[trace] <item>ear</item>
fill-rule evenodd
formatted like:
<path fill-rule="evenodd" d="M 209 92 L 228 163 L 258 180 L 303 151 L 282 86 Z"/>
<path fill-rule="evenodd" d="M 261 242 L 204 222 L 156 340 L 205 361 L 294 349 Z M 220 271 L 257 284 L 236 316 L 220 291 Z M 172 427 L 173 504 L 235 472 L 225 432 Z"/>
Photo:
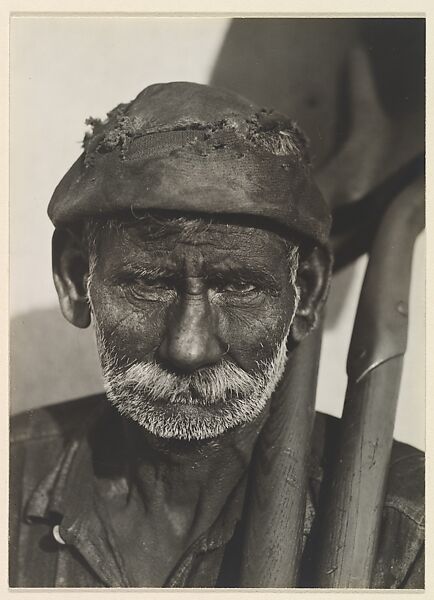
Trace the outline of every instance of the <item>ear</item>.
<path fill-rule="evenodd" d="M 90 308 L 87 295 L 87 281 L 89 273 L 89 264 L 87 251 L 78 237 L 68 230 L 62 229 L 55 229 L 52 240 L 52 256 L 53 278 L 59 300 L 60 307 L 63 315 L 70 323 L 80 328 L 87 328 L 90 323 Z"/>
<path fill-rule="evenodd" d="M 300 261 L 297 273 L 297 284 L 300 294 L 300 300 L 294 318 L 291 329 L 292 338 L 296 342 L 300 342 L 317 324 L 321 313 L 321 309 L 327 298 L 330 283 L 332 262 L 330 252 L 319 247 L 315 247 L 305 256 L 300 257 Z"/>

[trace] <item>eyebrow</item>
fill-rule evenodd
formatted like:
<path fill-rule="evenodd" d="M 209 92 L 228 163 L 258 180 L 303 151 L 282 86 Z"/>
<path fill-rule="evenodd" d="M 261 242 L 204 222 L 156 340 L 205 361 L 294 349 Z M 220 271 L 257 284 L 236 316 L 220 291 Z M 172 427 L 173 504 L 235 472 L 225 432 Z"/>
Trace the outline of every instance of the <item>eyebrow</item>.
<path fill-rule="evenodd" d="M 210 267 L 207 271 L 207 275 L 217 279 L 224 278 L 229 276 L 244 281 L 252 281 L 274 289 L 279 289 L 280 287 L 278 280 L 269 270 L 250 265 L 238 265 L 236 266 Z"/>
<path fill-rule="evenodd" d="M 121 276 L 134 277 L 146 277 L 150 278 L 167 277 L 174 277 L 179 276 L 179 272 L 175 267 L 148 265 L 137 265 L 131 264 L 121 269 Z"/>
<path fill-rule="evenodd" d="M 203 278 L 214 280 L 224 280 L 230 278 L 236 279 L 240 281 L 251 281 L 259 284 L 265 287 L 276 290 L 280 290 L 279 280 L 267 269 L 251 265 L 215 266 L 205 266 Z M 183 277 L 178 268 L 174 265 L 170 265 L 158 266 L 149 264 L 133 265 L 128 266 L 123 272 L 128 276 L 135 277 L 160 278 L 174 278 L 179 279 Z"/>

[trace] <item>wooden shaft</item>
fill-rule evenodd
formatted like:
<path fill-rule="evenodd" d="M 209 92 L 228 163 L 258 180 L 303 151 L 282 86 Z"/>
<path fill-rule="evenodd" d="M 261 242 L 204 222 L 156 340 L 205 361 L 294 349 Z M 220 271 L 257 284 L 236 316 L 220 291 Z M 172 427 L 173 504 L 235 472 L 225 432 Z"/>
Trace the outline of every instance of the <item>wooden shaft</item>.
<path fill-rule="evenodd" d="M 421 181 L 416 181 L 402 192 L 387 210 L 375 238 L 360 298 L 350 349 L 347 368 L 349 378 L 336 456 L 330 479 L 324 483 L 327 492 L 321 517 L 320 534 L 321 545 L 318 555 L 316 575 L 317 586 L 331 588 L 366 588 L 370 586 L 382 512 L 401 374 L 407 338 L 408 300 L 411 272 L 412 250 L 416 236 L 424 225 L 424 196 Z"/>
<path fill-rule="evenodd" d="M 331 486 L 328 490 L 329 502 L 326 520 L 327 524 L 320 539 L 329 550 L 323 552 L 319 566 L 318 587 L 369 588 L 377 543 L 377 536 L 382 514 L 386 478 L 392 443 L 394 421 L 389 414 L 395 411 L 399 389 L 402 361 L 401 356 L 390 360 L 379 368 L 374 369 L 359 383 L 349 388 L 346 401 L 353 410 L 345 410 L 340 427 L 346 432 L 341 441 L 339 456 L 336 462 Z M 374 410 L 370 405 L 373 389 L 377 399 L 382 395 L 385 402 L 377 402 Z"/>
<path fill-rule="evenodd" d="M 273 398 L 269 417 L 259 438 L 253 461 L 252 478 L 247 493 L 248 504 L 246 519 L 246 534 L 241 572 L 240 587 L 296 587 L 300 559 L 306 499 L 308 464 L 310 453 L 310 441 L 313 424 L 314 408 L 322 329 L 318 327 L 315 331 L 308 335 L 290 355 L 285 375 Z"/>

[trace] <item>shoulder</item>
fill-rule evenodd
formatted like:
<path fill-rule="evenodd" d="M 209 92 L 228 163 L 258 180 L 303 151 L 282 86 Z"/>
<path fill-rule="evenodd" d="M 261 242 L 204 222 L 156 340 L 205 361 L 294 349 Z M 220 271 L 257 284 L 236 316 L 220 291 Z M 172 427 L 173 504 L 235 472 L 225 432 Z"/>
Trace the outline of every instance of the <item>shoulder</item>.
<path fill-rule="evenodd" d="M 417 524 L 422 526 L 424 522 L 425 472 L 425 454 L 421 451 L 409 445 L 395 441 L 393 445 L 389 471 L 387 495 L 385 505 L 390 508 L 404 513 Z"/>
<path fill-rule="evenodd" d="M 401 512 L 411 519 L 418 525 L 423 525 L 424 520 L 425 502 L 425 454 L 420 450 L 407 444 L 394 440 L 392 448 L 386 491 L 385 507 Z M 312 452 L 312 478 L 318 480 L 322 479 L 323 468 L 330 458 L 330 448 L 334 447 L 340 425 L 340 419 L 321 413 L 316 413 L 315 418 Z"/>
<path fill-rule="evenodd" d="M 21 521 L 22 513 L 29 497 L 38 485 L 55 470 L 66 448 L 82 430 L 104 406 L 104 395 L 92 396 L 26 411 L 11 417 L 10 430 L 9 477 L 10 516 L 11 536 Z"/>
<path fill-rule="evenodd" d="M 424 550 L 425 528 L 425 457 L 423 452 L 409 445 L 398 442 L 394 442 L 391 455 L 380 537 L 373 583 L 374 587 L 381 588 L 387 587 L 424 588 Z"/>
<path fill-rule="evenodd" d="M 425 508 L 425 453 L 407 444 L 394 440 L 392 448 L 386 491 L 385 507 L 402 513 L 419 525 L 423 525 Z M 332 448 L 334 448 L 340 425 L 340 419 L 321 413 L 316 413 L 315 419 L 311 463 L 311 478 L 319 484 L 322 479 L 323 470 L 330 458 Z"/>
<path fill-rule="evenodd" d="M 394 441 L 393 443 L 387 479 L 380 534 L 372 586 L 376 588 L 424 588 L 424 556 L 423 552 L 425 532 L 425 453 L 405 443 Z M 330 465 L 341 420 L 317 412 L 315 419 L 312 454 L 311 480 L 318 493 L 322 481 L 323 471 Z"/>
<path fill-rule="evenodd" d="M 68 401 L 53 405 L 33 409 L 13 415 L 10 420 L 10 442 L 12 446 L 39 440 L 42 441 L 51 438 L 68 438 L 83 422 L 92 413 L 103 403 L 105 398 L 104 394 L 99 394 Z"/>

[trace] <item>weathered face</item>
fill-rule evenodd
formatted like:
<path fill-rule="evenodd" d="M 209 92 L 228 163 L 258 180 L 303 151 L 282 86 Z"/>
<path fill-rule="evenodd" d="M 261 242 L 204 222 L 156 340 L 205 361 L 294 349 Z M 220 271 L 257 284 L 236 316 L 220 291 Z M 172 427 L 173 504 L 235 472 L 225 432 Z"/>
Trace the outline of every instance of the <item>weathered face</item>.
<path fill-rule="evenodd" d="M 289 257 L 287 242 L 274 233 L 256 228 L 215 223 L 193 230 L 178 228 L 159 237 L 149 236 L 139 222 L 133 226 L 104 230 L 98 239 L 96 260 L 89 285 L 89 295 L 109 398 L 125 413 L 153 432 L 164 437 L 197 438 L 212 437 L 235 425 L 251 420 L 263 409 L 282 373 L 286 358 L 286 339 L 297 302 L 297 292 L 290 274 L 294 272 L 295 252 Z"/>

